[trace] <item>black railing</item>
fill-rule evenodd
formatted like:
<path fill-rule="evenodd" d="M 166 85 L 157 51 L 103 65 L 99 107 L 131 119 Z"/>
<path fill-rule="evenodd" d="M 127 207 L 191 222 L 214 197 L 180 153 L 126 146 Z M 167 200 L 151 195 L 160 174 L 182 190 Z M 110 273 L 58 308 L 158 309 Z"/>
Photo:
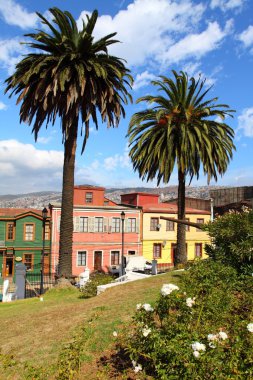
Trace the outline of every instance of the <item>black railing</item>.
<path fill-rule="evenodd" d="M 26 274 L 26 282 L 25 297 L 28 298 L 39 296 L 44 293 L 55 285 L 56 281 L 56 273 L 55 273 L 51 271 L 51 267 L 45 265 L 44 267 L 43 280 L 43 288 L 42 286 L 41 265 L 37 265 L 36 268 L 34 265 L 33 271 L 27 271 Z"/>

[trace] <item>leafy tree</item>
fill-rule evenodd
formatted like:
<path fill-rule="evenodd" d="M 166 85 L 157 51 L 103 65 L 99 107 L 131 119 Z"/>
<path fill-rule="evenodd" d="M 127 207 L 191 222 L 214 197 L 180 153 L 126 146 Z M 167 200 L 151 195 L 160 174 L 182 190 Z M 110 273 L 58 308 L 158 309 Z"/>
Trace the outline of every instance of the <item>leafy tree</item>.
<path fill-rule="evenodd" d="M 130 156 L 135 170 L 139 171 L 139 176 L 147 181 L 157 178 L 157 185 L 161 182 L 168 183 L 174 168 L 176 166 L 178 177 L 178 220 L 185 220 L 185 183 L 188 175 L 191 180 L 195 175 L 198 179 L 201 166 L 208 177 L 208 183 L 212 177 L 217 181 L 217 175 L 225 173 L 229 162 L 232 157 L 234 131 L 223 121 L 226 116 L 232 116 L 233 111 L 225 104 L 216 104 L 218 98 L 205 99 L 211 88 L 204 89 L 205 80 L 188 78 L 187 73 L 172 71 L 174 78 L 162 76 L 157 80 L 151 82 L 163 95 L 148 95 L 138 99 L 136 103 L 145 102 L 150 106 L 146 109 L 134 114 L 131 119 L 128 131 L 129 143 L 131 147 Z M 185 226 L 179 222 L 177 232 L 177 250 L 175 258 L 175 264 L 187 262 L 185 239 Z M 218 116 L 222 121 L 217 121 Z"/>
<path fill-rule="evenodd" d="M 81 30 L 78 30 L 76 22 L 69 12 L 63 12 L 57 8 L 50 8 L 50 12 L 53 17 L 52 21 L 37 13 L 42 22 L 50 29 L 48 33 L 43 30 L 25 35 L 33 40 L 25 43 L 34 51 L 23 58 L 16 66 L 15 72 L 6 81 L 7 85 L 6 92 L 12 90 L 11 95 L 19 95 L 17 103 L 21 103 L 20 112 L 20 122 L 25 122 L 33 125 L 32 131 L 37 139 L 39 131 L 45 122 L 46 127 L 50 123 L 54 124 L 58 116 L 61 121 L 62 134 L 64 146 L 64 156 L 61 221 L 60 230 L 59 274 L 68 277 L 72 275 L 72 245 L 73 223 L 73 192 L 75 159 L 79 122 L 80 118 L 82 123 L 81 133 L 83 137 L 82 154 L 89 135 L 89 124 L 92 119 L 97 129 L 98 125 L 97 112 L 101 115 L 102 122 L 106 121 L 109 128 L 118 126 L 121 116 L 125 116 L 123 105 L 132 100 L 128 90 L 132 83 L 132 78 L 123 61 L 119 58 L 108 54 L 108 46 L 119 42 L 113 38 L 117 33 L 110 34 L 94 42 L 93 32 L 98 16 L 98 12 L 94 11 L 91 16 L 87 16 L 87 21 L 83 23 Z"/>

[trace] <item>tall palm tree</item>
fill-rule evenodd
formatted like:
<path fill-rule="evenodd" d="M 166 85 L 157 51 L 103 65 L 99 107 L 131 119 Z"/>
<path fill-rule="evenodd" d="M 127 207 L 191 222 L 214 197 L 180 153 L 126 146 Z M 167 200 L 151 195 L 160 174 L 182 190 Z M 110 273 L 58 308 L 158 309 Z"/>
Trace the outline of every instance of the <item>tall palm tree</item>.
<path fill-rule="evenodd" d="M 50 11 L 53 17 L 52 21 L 37 13 L 42 22 L 50 29 L 48 33 L 43 30 L 25 35 L 33 40 L 25 43 L 34 51 L 23 58 L 16 66 L 15 72 L 6 81 L 6 92 L 12 90 L 11 95 L 19 95 L 17 103 L 21 103 L 20 112 L 20 121 L 34 125 L 32 130 L 36 140 L 42 125 L 54 124 L 57 118 L 60 117 L 64 149 L 64 157 L 61 222 L 60 226 L 59 275 L 68 277 L 72 275 L 72 245 L 73 223 L 73 193 L 75 160 L 79 123 L 80 118 L 82 123 L 81 133 L 83 137 L 82 154 L 89 135 L 89 124 L 91 119 L 98 129 L 97 111 L 101 116 L 102 122 L 107 121 L 107 126 L 118 126 L 121 116 L 125 116 L 123 105 L 132 100 L 128 90 L 132 84 L 132 78 L 123 61 L 117 57 L 108 54 L 108 46 L 117 42 L 113 38 L 117 33 L 113 33 L 95 41 L 92 34 L 99 14 L 95 10 L 82 26 L 82 30 L 78 30 L 76 22 L 69 12 L 63 12 L 57 8 L 51 8 Z"/>
<path fill-rule="evenodd" d="M 234 132 L 228 125 L 222 122 L 226 116 L 232 116 L 233 111 L 225 104 L 216 104 L 217 98 L 205 99 L 210 89 L 204 89 L 205 80 L 189 78 L 185 72 L 173 72 L 173 79 L 161 75 L 158 80 L 151 82 L 163 95 L 150 95 L 139 98 L 137 102 L 144 102 L 153 106 L 134 114 L 131 119 L 128 131 L 129 143 L 131 147 L 130 154 L 134 169 L 138 171 L 141 178 L 148 181 L 157 178 L 157 185 L 161 182 L 168 183 L 174 168 L 176 166 L 178 177 L 178 220 L 185 220 L 185 186 L 187 175 L 191 180 L 195 175 L 198 179 L 201 166 L 208 177 L 208 184 L 211 178 L 217 179 L 218 174 L 222 175 L 226 170 L 234 149 L 233 140 Z M 185 238 L 185 226 L 179 222 L 177 233 L 177 251 L 175 259 L 175 264 L 187 262 Z"/>

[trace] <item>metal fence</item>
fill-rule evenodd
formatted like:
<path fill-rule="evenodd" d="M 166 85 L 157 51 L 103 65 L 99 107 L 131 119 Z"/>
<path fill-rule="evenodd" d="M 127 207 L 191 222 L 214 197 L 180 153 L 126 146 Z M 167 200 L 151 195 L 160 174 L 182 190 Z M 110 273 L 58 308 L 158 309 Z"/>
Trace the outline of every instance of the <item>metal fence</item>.
<path fill-rule="evenodd" d="M 32 272 L 27 271 L 26 273 L 25 292 L 25 298 L 29 298 L 39 296 L 49 289 L 53 287 L 56 283 L 56 273 L 52 272 L 50 267 L 46 267 L 45 265 L 43 275 L 42 277 L 41 266 L 35 267 L 35 265 Z"/>

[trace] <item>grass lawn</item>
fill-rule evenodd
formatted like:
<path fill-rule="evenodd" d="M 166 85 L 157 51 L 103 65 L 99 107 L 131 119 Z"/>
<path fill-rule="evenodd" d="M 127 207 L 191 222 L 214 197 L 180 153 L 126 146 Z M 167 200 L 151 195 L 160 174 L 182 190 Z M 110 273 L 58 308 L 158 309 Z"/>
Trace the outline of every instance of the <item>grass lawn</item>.
<path fill-rule="evenodd" d="M 57 364 L 64 345 L 69 344 L 75 335 L 75 331 L 79 334 L 80 326 L 87 327 L 85 341 L 85 353 L 82 358 L 81 379 L 107 379 L 106 375 L 98 371 L 96 363 L 103 354 L 113 349 L 116 340 L 113 336 L 113 331 L 122 332 L 131 322 L 131 318 L 135 311 L 137 303 L 153 303 L 156 299 L 162 284 L 170 282 L 177 283 L 179 279 L 179 273 L 169 273 L 113 287 L 99 296 L 88 299 L 80 299 L 78 289 L 54 289 L 45 294 L 43 303 L 37 298 L 7 303 L 0 303 L 1 353 L 0 357 L 2 364 L 0 368 L 0 379 L 6 380 L 31 379 L 53 379 L 56 372 Z M 39 377 L 33 372 L 33 368 L 40 368 L 43 373 L 45 369 L 45 376 Z"/>

